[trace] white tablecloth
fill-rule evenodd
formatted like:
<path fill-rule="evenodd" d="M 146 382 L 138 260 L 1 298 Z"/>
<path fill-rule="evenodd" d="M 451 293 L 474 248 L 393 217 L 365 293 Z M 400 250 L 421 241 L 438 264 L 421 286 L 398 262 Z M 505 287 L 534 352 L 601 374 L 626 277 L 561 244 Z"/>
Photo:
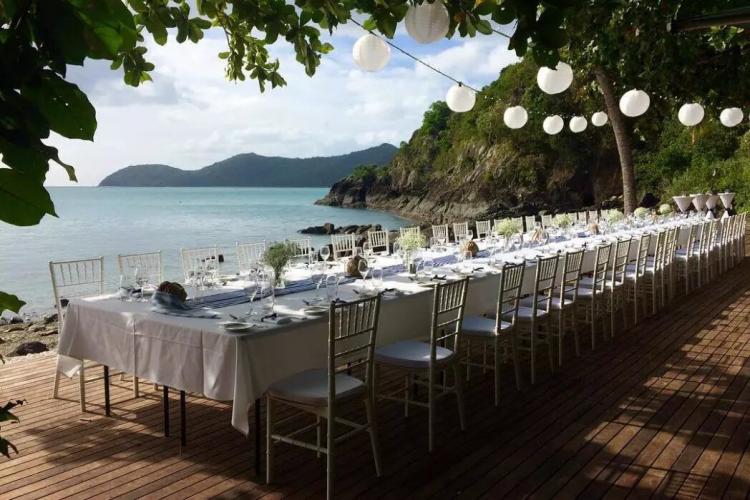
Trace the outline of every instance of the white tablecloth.
<path fill-rule="evenodd" d="M 303 319 L 304 300 L 310 300 L 316 292 L 310 291 L 278 297 L 276 311 L 301 318 L 288 324 L 241 334 L 226 333 L 218 323 L 247 311 L 248 303 L 220 309 L 221 319 L 204 319 L 170 316 L 152 312 L 150 304 L 142 302 L 125 302 L 111 296 L 71 300 L 68 305 L 58 347 L 58 370 L 69 376 L 76 375 L 81 359 L 92 360 L 154 382 L 217 400 L 233 401 L 232 425 L 246 435 L 249 431 L 248 412 L 250 404 L 274 382 L 306 369 L 324 367 L 327 360 L 327 317 Z M 428 336 L 431 290 L 414 283 L 405 274 L 385 277 L 384 288 L 397 288 L 403 294 L 383 298 L 377 340 L 379 346 L 401 339 L 422 338 Z M 509 260 L 588 245 L 583 270 L 592 270 L 594 243 L 658 228 L 652 227 L 626 230 L 604 236 L 576 238 L 531 249 L 525 249 L 504 255 L 503 259 Z M 476 314 L 494 310 L 499 279 L 496 271 L 474 277 L 469 286 L 466 314 Z M 362 287 L 361 282 L 341 286 L 340 297 L 346 301 L 360 298 L 353 290 Z M 527 272 L 523 289 L 528 292 L 533 288 L 533 272 Z M 384 266 L 398 262 L 394 257 L 381 257 L 377 263 Z M 660 224 L 661 227 L 686 224 L 685 218 Z M 474 266 L 485 266 L 486 259 L 475 259 Z M 687 230 L 682 230 L 681 239 L 687 238 Z M 443 268 L 436 268 L 436 274 L 444 274 Z"/>

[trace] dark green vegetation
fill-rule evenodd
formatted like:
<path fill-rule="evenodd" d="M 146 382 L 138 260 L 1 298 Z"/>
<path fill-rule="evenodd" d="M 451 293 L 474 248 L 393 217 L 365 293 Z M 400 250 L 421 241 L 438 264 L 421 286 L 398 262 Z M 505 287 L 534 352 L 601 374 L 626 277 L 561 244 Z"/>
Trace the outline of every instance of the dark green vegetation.
<path fill-rule="evenodd" d="M 328 186 L 342 177 L 351 174 L 359 175 L 355 167 L 362 164 L 384 165 L 391 160 L 397 148 L 389 144 L 381 145 L 343 155 L 327 157 L 299 158 L 267 157 L 251 153 L 237 155 L 198 170 L 183 170 L 164 165 L 137 165 L 124 168 L 106 177 L 99 185 L 104 186 L 136 186 L 140 187 L 161 186 L 177 187 L 188 186 L 236 186 L 291 187 Z"/>
<path fill-rule="evenodd" d="M 555 96 L 546 95 L 534 84 L 537 67 L 533 62 L 522 62 L 505 68 L 497 80 L 483 89 L 473 110 L 462 114 L 451 113 L 443 102 L 435 102 L 425 114 L 422 126 L 404 143 L 387 169 L 366 169 L 336 184 L 322 203 L 349 206 L 366 206 L 393 211 L 422 220 L 457 220 L 461 218 L 489 217 L 546 210 L 554 212 L 598 205 L 621 205 L 622 188 L 619 161 L 611 124 L 598 128 L 590 124 L 584 132 L 575 135 L 567 127 L 557 136 L 549 136 L 542 131 L 542 122 L 546 116 L 582 114 L 588 118 L 592 112 L 602 109 L 589 98 L 579 77 L 570 90 Z M 655 106 L 640 118 L 626 120 L 638 132 L 633 141 L 637 184 L 637 200 L 659 198 L 666 200 L 675 193 L 730 189 L 738 192 L 738 204 L 750 199 L 750 138 L 747 121 L 731 130 L 718 123 L 719 108 L 707 108 L 706 119 L 695 129 L 682 126 L 676 119 L 677 107 Z M 529 121 L 521 130 L 511 130 L 503 124 L 502 117 L 507 105 L 523 105 L 529 112 Z"/>

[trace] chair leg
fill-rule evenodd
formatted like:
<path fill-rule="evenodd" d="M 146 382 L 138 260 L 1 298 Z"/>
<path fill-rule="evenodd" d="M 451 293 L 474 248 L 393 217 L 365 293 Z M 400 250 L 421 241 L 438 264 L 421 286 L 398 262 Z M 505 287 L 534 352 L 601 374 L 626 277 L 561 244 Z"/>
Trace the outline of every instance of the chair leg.
<path fill-rule="evenodd" d="M 562 367 L 563 359 L 563 346 L 564 340 L 565 314 L 562 308 L 558 313 L 558 366 Z"/>
<path fill-rule="evenodd" d="M 316 416 L 316 457 L 320 459 L 321 453 L 321 420 L 320 416 Z"/>
<path fill-rule="evenodd" d="M 514 330 L 512 333 L 511 342 L 512 357 L 514 368 L 515 377 L 517 390 L 520 391 L 521 389 L 521 371 L 520 360 L 518 354 L 517 336 Z"/>
<path fill-rule="evenodd" d="M 53 386 L 53 391 L 52 396 L 53 400 L 58 398 L 59 385 L 60 377 L 60 373 L 56 368 L 55 370 Z"/>
<path fill-rule="evenodd" d="M 531 379 L 531 384 L 534 386 L 536 378 L 536 339 L 535 322 L 533 319 L 530 323 L 530 357 Z"/>
<path fill-rule="evenodd" d="M 460 427 L 462 431 L 465 431 L 465 417 L 464 404 L 463 381 L 460 375 L 460 367 L 458 363 L 454 363 L 454 377 L 455 389 L 457 400 L 459 417 Z"/>
<path fill-rule="evenodd" d="M 435 385 L 434 375 L 431 370 L 430 372 L 428 388 L 428 452 L 433 452 L 434 420 L 435 407 L 434 396 L 434 383 Z"/>
<path fill-rule="evenodd" d="M 326 476 L 327 489 L 326 498 L 330 500 L 334 499 L 335 456 L 335 414 L 333 408 L 329 406 L 328 410 L 327 427 L 326 443 L 327 457 Z"/>
<path fill-rule="evenodd" d="M 593 298 L 591 301 L 591 319 L 590 317 L 591 323 L 591 342 L 592 350 L 594 350 L 596 345 L 596 302 Z"/>
<path fill-rule="evenodd" d="M 134 376 L 133 379 L 133 397 L 138 399 L 139 395 L 139 381 L 138 377 Z"/>
<path fill-rule="evenodd" d="M 103 365 L 103 380 L 104 388 L 105 410 L 105 414 L 108 418 L 111 414 L 110 401 L 109 370 L 109 366 Z"/>
<path fill-rule="evenodd" d="M 471 366 L 472 350 L 472 346 L 471 339 L 467 339 L 466 354 L 466 362 L 467 360 L 466 369 L 466 381 L 470 381 Z"/>
<path fill-rule="evenodd" d="M 495 337 L 494 342 L 494 401 L 495 407 L 499 407 L 500 391 L 500 346 L 498 337 Z"/>
<path fill-rule="evenodd" d="M 545 335 L 548 357 L 550 372 L 554 374 L 555 368 L 555 361 L 554 357 L 552 336 L 551 327 L 551 323 L 548 313 L 545 323 Z"/>
<path fill-rule="evenodd" d="M 269 484 L 273 481 L 273 463 L 274 445 L 272 437 L 274 429 L 274 417 L 273 415 L 274 407 L 272 398 L 266 396 L 266 483 Z M 255 432 L 259 432 L 261 430 L 256 428 Z M 255 453 L 259 453 L 257 449 Z"/>
<path fill-rule="evenodd" d="M 576 316 L 577 314 L 576 307 L 575 305 L 571 312 L 571 319 L 572 329 L 574 340 L 574 345 L 577 358 L 580 357 L 580 342 L 578 330 L 577 325 L 577 320 Z"/>
<path fill-rule="evenodd" d="M 404 394 L 404 416 L 409 418 L 409 406 L 411 386 L 411 374 L 405 375 Z"/>
<path fill-rule="evenodd" d="M 375 468 L 377 477 L 382 476 L 382 467 L 380 457 L 380 453 L 377 429 L 377 424 L 376 415 L 374 407 L 374 403 L 369 394 L 365 399 L 366 412 L 373 455 Z"/>
<path fill-rule="evenodd" d="M 81 412 L 86 413 L 85 383 L 85 361 L 81 359 L 81 366 L 79 372 L 79 396 L 80 402 Z"/>

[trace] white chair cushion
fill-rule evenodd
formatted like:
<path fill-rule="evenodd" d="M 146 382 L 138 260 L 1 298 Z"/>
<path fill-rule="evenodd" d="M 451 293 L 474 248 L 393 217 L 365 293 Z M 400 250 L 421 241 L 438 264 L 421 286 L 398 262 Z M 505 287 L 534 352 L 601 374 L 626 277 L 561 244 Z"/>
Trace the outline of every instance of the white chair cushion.
<path fill-rule="evenodd" d="M 555 296 L 552 297 L 551 302 L 550 309 L 558 311 L 561 310 L 561 302 L 559 295 L 559 290 L 555 290 Z M 533 297 L 528 297 L 520 301 L 521 306 L 529 308 L 533 307 Z M 566 307 L 572 306 L 574 303 L 574 301 L 566 297 L 562 304 Z"/>
<path fill-rule="evenodd" d="M 407 341 L 400 341 L 380 347 L 375 349 L 375 359 L 377 363 L 387 364 L 404 368 L 423 369 L 428 369 L 430 361 L 430 345 L 424 342 L 409 340 Z M 444 364 L 455 358 L 455 353 L 451 350 L 437 345 L 436 350 L 436 364 Z"/>
<path fill-rule="evenodd" d="M 461 329 L 461 333 L 465 335 L 484 337 L 495 337 L 495 330 L 496 323 L 495 319 L 479 316 L 466 316 L 463 320 Z M 510 322 L 501 321 L 500 326 L 501 331 L 509 329 L 513 326 Z"/>
<path fill-rule="evenodd" d="M 315 406 L 328 406 L 328 374 L 326 369 L 309 369 L 273 383 L 268 390 L 268 394 L 275 398 Z M 362 380 L 340 372 L 336 377 L 336 396 L 338 400 L 352 397 L 364 393 L 365 385 Z"/>
<path fill-rule="evenodd" d="M 529 321 L 533 318 L 534 312 L 533 307 L 519 306 L 517 316 L 517 320 Z M 540 308 L 536 310 L 536 318 L 545 317 L 548 313 L 543 309 Z M 507 312 L 504 316 L 505 319 L 511 319 L 512 315 Z"/>

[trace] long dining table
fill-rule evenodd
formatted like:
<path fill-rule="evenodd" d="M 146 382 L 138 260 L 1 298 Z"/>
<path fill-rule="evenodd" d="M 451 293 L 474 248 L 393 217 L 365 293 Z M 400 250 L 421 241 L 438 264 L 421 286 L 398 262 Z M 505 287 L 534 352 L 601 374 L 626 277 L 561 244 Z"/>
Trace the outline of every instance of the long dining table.
<path fill-rule="evenodd" d="M 277 296 L 274 310 L 283 321 L 263 321 L 247 333 L 226 332 L 219 323 L 247 314 L 250 303 L 238 303 L 217 309 L 215 318 L 177 316 L 156 312 L 148 301 L 123 301 L 116 294 L 71 299 L 67 306 L 58 346 L 58 370 L 69 377 L 76 376 L 83 360 L 91 360 L 113 369 L 177 390 L 232 404 L 231 425 L 246 436 L 250 433 L 249 410 L 272 383 L 304 370 L 326 366 L 328 327 L 327 315 L 312 316 L 305 312 L 308 304 L 319 296 L 315 289 Z M 685 243 L 688 224 L 699 222 L 694 218 L 674 217 L 663 221 L 612 230 L 606 234 L 590 235 L 584 227 L 568 231 L 553 241 L 500 254 L 492 267 L 488 256 L 474 258 L 469 265 L 452 263 L 434 268 L 434 273 L 450 279 L 468 270 L 471 277 L 465 310 L 468 315 L 494 311 L 502 262 L 526 260 L 531 268 L 536 257 L 585 248 L 583 271 L 593 269 L 595 248 L 599 244 L 650 231 L 680 226 L 680 241 Z M 428 337 L 432 287 L 416 281 L 406 271 L 383 275 L 383 293 L 377 337 L 378 346 L 405 339 Z M 345 301 L 360 298 L 372 287 L 361 279 L 340 285 L 337 298 Z M 401 262 L 395 255 L 375 257 L 372 267 L 392 268 Z M 286 278 L 291 281 L 309 276 L 311 272 L 305 265 L 290 270 Z M 523 293 L 533 292 L 534 272 L 525 272 Z M 214 292 L 245 288 L 249 283 L 238 280 L 227 282 L 225 287 Z M 456 252 L 456 248 L 445 248 L 440 252 L 431 252 L 435 261 Z M 479 240 L 479 248 L 486 250 L 487 243 Z"/>

